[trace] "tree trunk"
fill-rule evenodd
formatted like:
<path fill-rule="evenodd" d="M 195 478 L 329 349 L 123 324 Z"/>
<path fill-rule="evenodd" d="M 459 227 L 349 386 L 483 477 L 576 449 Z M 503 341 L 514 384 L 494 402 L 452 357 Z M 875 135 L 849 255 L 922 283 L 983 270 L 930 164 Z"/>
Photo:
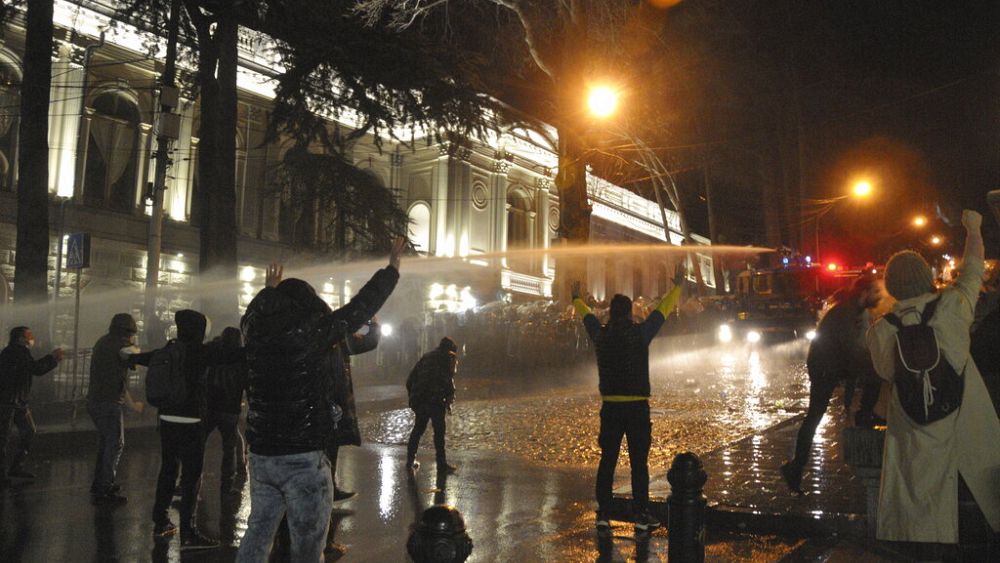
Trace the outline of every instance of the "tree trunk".
<path fill-rule="evenodd" d="M 28 3 L 23 82 L 21 87 L 17 197 L 17 231 L 15 265 L 15 297 L 19 304 L 43 304 L 47 298 L 48 284 L 49 221 L 48 214 L 48 116 L 50 99 L 51 67 L 53 36 L 53 0 L 33 0 Z M 43 311 L 32 308 L 35 312 L 25 321 L 34 324 L 36 334 L 47 335 L 46 315 Z"/>
<path fill-rule="evenodd" d="M 193 16 L 198 32 L 199 56 L 199 82 L 201 98 L 201 117 L 199 133 L 199 156 L 198 160 L 200 220 L 199 272 L 202 280 L 219 284 L 235 283 L 237 270 L 237 237 L 235 175 L 235 142 L 237 119 L 236 69 L 237 65 L 237 22 L 231 4 L 218 12 L 214 34 L 204 16 Z M 202 303 L 205 312 L 216 319 L 215 326 L 220 328 L 237 321 L 238 301 L 234 301 Z M 224 295 L 237 295 L 236 290 L 219 292 Z"/>

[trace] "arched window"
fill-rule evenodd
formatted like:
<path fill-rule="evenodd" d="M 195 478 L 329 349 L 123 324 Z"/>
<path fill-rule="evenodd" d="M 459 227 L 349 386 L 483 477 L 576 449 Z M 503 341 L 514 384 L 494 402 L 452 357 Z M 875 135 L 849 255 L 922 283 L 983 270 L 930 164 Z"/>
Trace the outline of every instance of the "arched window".
<path fill-rule="evenodd" d="M 507 240 L 508 249 L 525 248 L 529 246 L 530 238 L 528 215 L 531 208 L 530 201 L 526 193 L 520 190 L 512 190 L 508 195 L 507 200 L 508 210 L 507 219 L 508 223 Z"/>
<path fill-rule="evenodd" d="M 530 247 L 531 237 L 529 216 L 531 209 L 531 202 L 527 193 L 520 189 L 515 189 L 508 192 L 507 201 L 507 246 L 508 250 L 526 249 Z M 522 272 L 528 272 L 532 267 L 532 262 L 530 258 L 514 256 L 508 258 L 507 262 L 510 268 Z"/>
<path fill-rule="evenodd" d="M 16 160 L 19 106 L 20 102 L 19 90 L 22 74 L 17 64 L 0 55 L 0 191 L 13 191 L 15 180 L 14 172 Z"/>
<path fill-rule="evenodd" d="M 430 240 L 430 208 L 426 203 L 420 202 L 413 205 L 410 209 L 408 215 L 410 223 L 409 226 L 409 238 L 414 247 L 418 252 L 425 253 L 429 252 Z"/>
<path fill-rule="evenodd" d="M 89 205 L 102 206 L 125 211 L 133 209 L 135 205 L 135 189 L 139 165 L 138 160 L 140 146 L 140 115 L 137 103 L 122 90 L 110 90 L 97 95 L 92 104 L 93 113 L 90 125 L 84 184 L 84 202 Z"/>

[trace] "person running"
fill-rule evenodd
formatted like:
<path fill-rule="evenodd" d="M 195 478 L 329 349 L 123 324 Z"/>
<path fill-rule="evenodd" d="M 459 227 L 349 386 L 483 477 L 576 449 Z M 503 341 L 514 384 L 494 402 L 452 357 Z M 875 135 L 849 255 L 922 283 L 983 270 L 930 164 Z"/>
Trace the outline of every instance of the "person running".
<path fill-rule="evenodd" d="M 99 436 L 97 463 L 90 491 L 95 504 L 118 504 L 126 502 L 127 498 L 119 493 L 121 487 L 116 483 L 117 469 L 124 446 L 123 410 L 126 400 L 129 356 L 139 352 L 136 344 L 137 324 L 129 313 L 120 313 L 113 316 L 107 333 L 99 338 L 93 347 L 90 368 L 90 377 L 87 396 L 87 409 Z"/>
<path fill-rule="evenodd" d="M 410 408 L 415 412 L 415 421 L 408 440 L 406 466 L 412 472 L 419 468 L 419 463 L 415 459 L 420 440 L 429 422 L 433 425 L 434 444 L 436 456 L 436 467 L 438 472 L 453 473 L 458 469 L 447 462 L 445 443 L 446 424 L 445 420 L 446 414 L 450 412 L 455 396 L 454 376 L 457 368 L 457 344 L 447 336 L 442 338 L 437 348 L 425 354 L 413 368 L 406 382 Z"/>
<path fill-rule="evenodd" d="M 54 369 L 63 358 L 63 351 L 58 348 L 36 361 L 30 353 L 35 341 L 31 328 L 24 326 L 18 326 L 10 330 L 8 346 L 0 353 L 0 488 L 9 486 L 11 477 L 26 479 L 34 479 L 34 475 L 23 468 L 23 463 L 30 450 L 31 443 L 36 431 L 29 404 L 33 377 L 44 375 Z M 13 447 L 14 452 L 8 468 L 6 451 L 11 431 L 13 427 L 17 428 L 18 438 Z"/>
<path fill-rule="evenodd" d="M 602 403 L 600 414 L 599 444 L 601 452 L 595 487 L 598 506 L 595 525 L 599 534 L 609 534 L 613 479 L 623 437 L 627 437 L 630 465 L 636 533 L 646 533 L 660 526 L 660 521 L 648 511 L 648 489 L 649 485 L 648 456 L 651 445 L 651 423 L 648 399 L 651 394 L 648 363 L 650 343 L 678 302 L 685 274 L 684 268 L 678 267 L 673 278 L 673 288 L 643 322 L 637 323 L 632 320 L 632 300 L 628 297 L 617 293 L 611 300 L 609 321 L 604 327 L 581 298 L 579 281 L 573 284 L 572 292 L 573 304 L 595 346 Z"/>
<path fill-rule="evenodd" d="M 788 487 L 797 494 L 802 494 L 801 483 L 804 470 L 809 458 L 815 433 L 827 409 L 834 390 L 843 381 L 845 411 L 850 409 L 855 382 L 859 380 L 863 383 L 863 393 L 858 421 L 871 417 L 878 395 L 879 385 L 871 385 L 871 376 L 874 370 L 865 342 L 865 333 L 870 324 L 869 310 L 877 307 L 882 297 L 881 289 L 874 277 L 865 274 L 854 281 L 850 290 L 843 292 L 837 302 L 826 314 L 817 327 L 816 336 L 810 344 L 807 359 L 807 366 L 810 383 L 809 407 L 798 433 L 794 457 L 781 466 L 780 471 Z"/>

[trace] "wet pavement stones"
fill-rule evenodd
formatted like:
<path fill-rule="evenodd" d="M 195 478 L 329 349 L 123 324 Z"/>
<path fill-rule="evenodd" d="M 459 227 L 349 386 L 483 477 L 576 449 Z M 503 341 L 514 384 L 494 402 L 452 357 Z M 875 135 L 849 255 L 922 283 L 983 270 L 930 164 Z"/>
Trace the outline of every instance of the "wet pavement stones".
<path fill-rule="evenodd" d="M 863 536 L 865 529 L 865 490 L 861 477 L 843 459 L 840 437 L 845 425 L 842 405 L 834 405 L 821 422 L 813 444 L 812 454 L 801 485 L 806 494 L 798 495 L 790 492 L 778 469 L 793 453 L 796 436 L 803 414 L 713 451 L 701 457 L 708 479 L 704 491 L 708 504 L 707 521 L 711 526 L 735 528 L 759 533 L 786 534 L 797 536 L 828 536 L 832 534 Z M 651 507 L 662 518 L 666 518 L 666 501 L 671 491 L 664 472 L 652 476 L 650 485 Z M 616 512 L 623 518 L 629 518 L 630 486 L 621 486 L 616 491 Z"/>

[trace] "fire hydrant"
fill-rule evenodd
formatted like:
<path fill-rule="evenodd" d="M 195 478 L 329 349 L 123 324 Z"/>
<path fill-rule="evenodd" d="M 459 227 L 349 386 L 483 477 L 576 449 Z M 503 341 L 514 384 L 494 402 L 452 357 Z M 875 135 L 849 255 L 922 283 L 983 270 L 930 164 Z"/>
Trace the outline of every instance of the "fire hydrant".
<path fill-rule="evenodd" d="M 702 493 L 707 477 L 700 460 L 695 454 L 689 452 L 676 455 L 666 476 L 671 486 L 671 494 L 668 499 L 668 560 L 672 563 L 702 563 L 705 559 L 705 515 L 706 501 Z"/>
<path fill-rule="evenodd" d="M 425 510 L 420 519 L 413 527 L 407 542 L 407 550 L 414 563 L 462 563 L 470 556 L 473 545 L 472 540 L 466 532 L 464 520 L 458 510 L 449 505 L 435 505 Z"/>

